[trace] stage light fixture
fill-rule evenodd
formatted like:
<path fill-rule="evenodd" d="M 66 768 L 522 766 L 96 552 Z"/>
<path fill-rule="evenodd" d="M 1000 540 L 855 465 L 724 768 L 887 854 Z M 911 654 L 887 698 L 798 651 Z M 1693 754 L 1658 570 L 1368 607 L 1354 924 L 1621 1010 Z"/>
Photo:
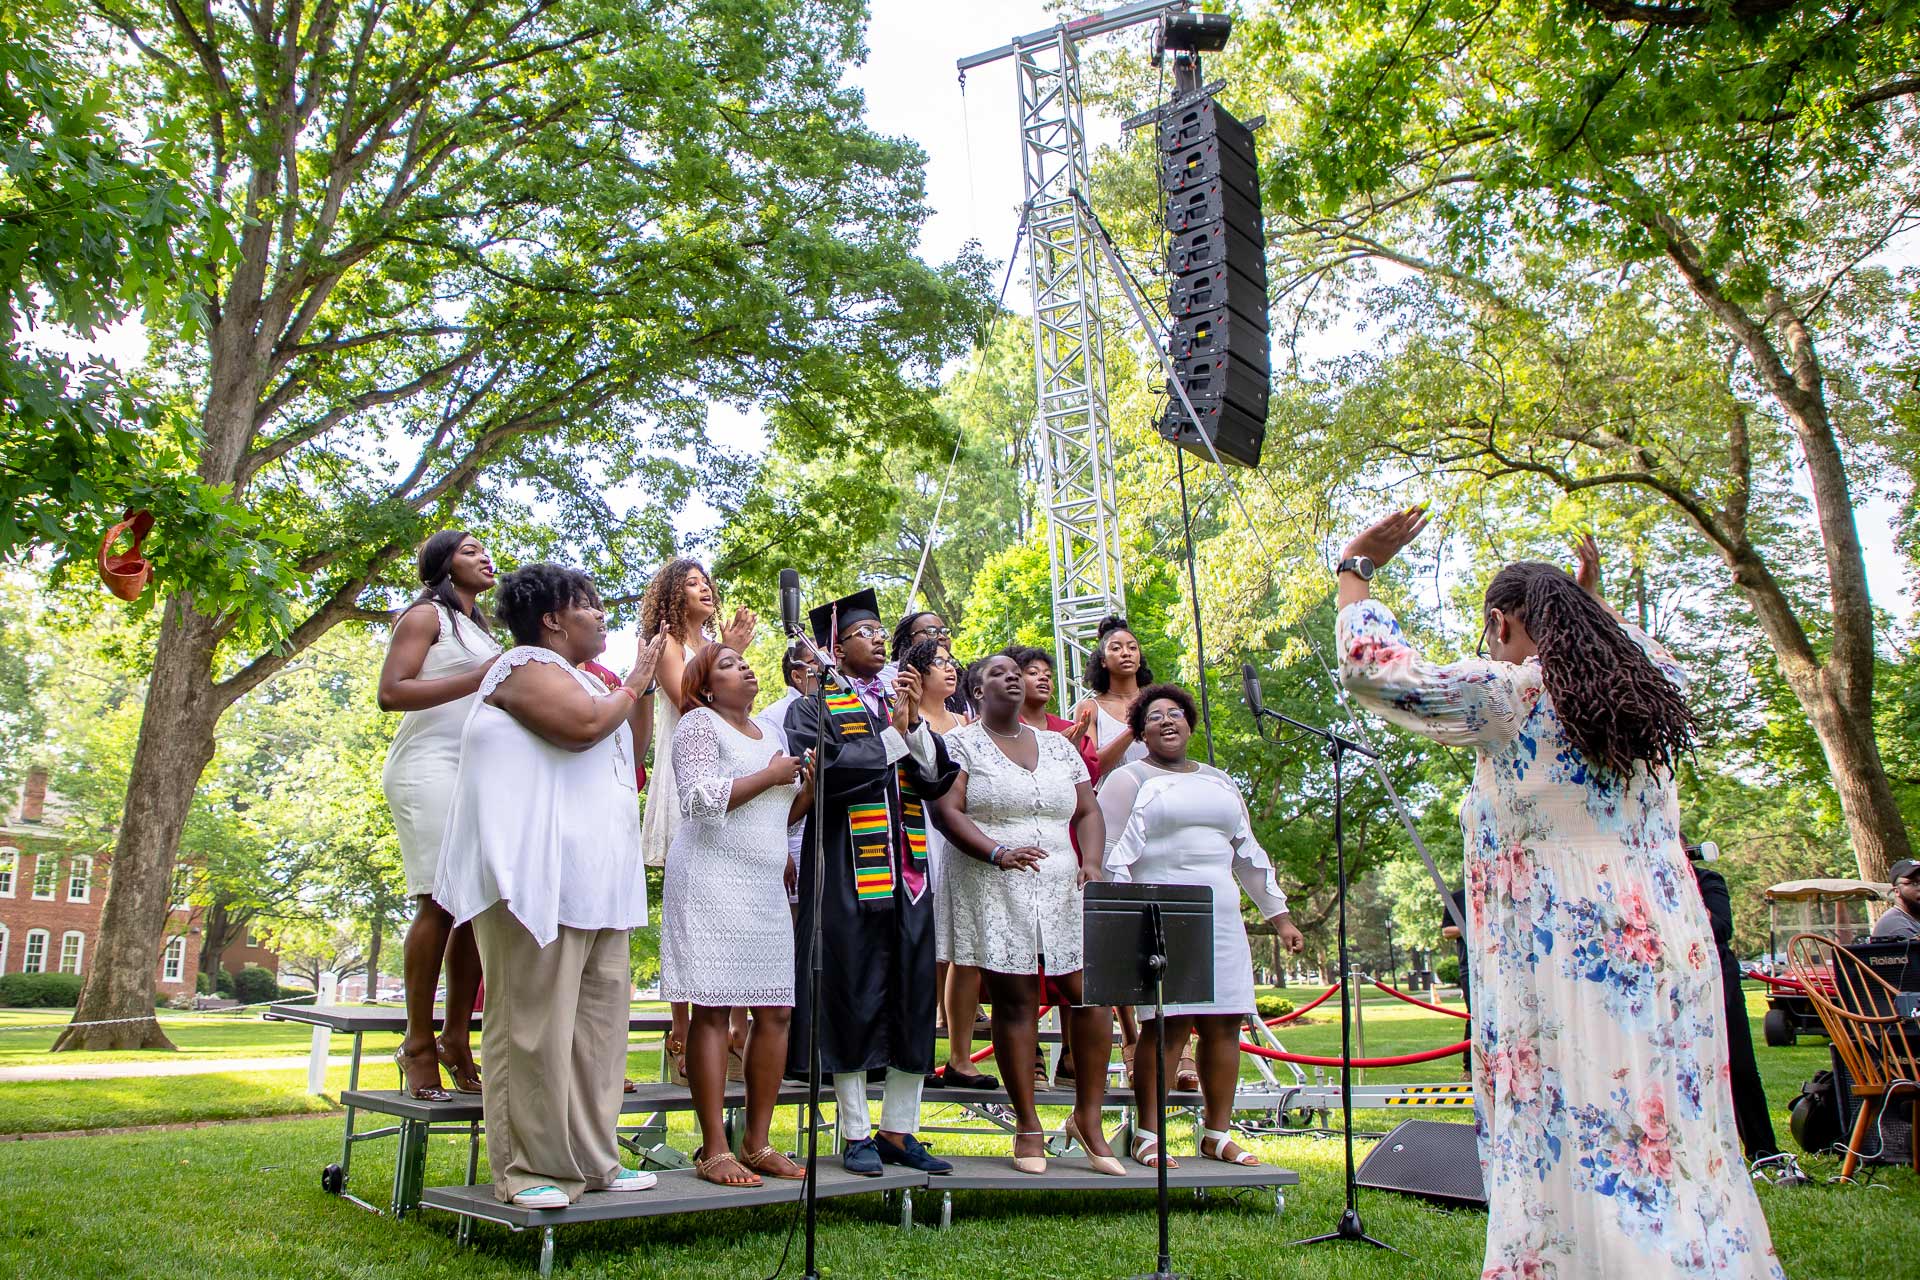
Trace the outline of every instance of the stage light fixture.
<path fill-rule="evenodd" d="M 1233 19 L 1230 15 L 1215 13 L 1177 13 L 1163 18 L 1159 44 L 1160 49 L 1195 53 L 1218 52 L 1225 48 L 1233 28 Z"/>

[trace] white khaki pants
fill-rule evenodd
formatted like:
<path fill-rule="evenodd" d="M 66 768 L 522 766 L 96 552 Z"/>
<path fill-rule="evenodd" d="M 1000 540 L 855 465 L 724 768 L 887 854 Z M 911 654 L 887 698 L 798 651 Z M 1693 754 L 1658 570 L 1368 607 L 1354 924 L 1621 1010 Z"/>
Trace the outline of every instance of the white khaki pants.
<path fill-rule="evenodd" d="M 889 1068 L 886 1073 L 881 1109 L 880 1129 L 892 1133 L 913 1133 L 918 1129 L 924 1078 L 921 1074 Z M 860 1141 L 870 1136 L 872 1129 L 866 1095 L 866 1071 L 835 1073 L 834 1078 L 839 1133 L 844 1141 Z"/>
<path fill-rule="evenodd" d="M 625 930 L 584 930 L 561 926 L 555 940 L 543 948 L 501 901 L 473 920 L 486 983 L 482 1028 L 482 1054 L 486 1073 L 483 1100 L 487 1151 L 496 1197 L 504 1203 L 520 1191 L 551 1184 L 576 1202 L 584 1192 L 606 1186 L 620 1171 L 615 1135 L 623 1095 L 631 988 L 628 934 Z"/>

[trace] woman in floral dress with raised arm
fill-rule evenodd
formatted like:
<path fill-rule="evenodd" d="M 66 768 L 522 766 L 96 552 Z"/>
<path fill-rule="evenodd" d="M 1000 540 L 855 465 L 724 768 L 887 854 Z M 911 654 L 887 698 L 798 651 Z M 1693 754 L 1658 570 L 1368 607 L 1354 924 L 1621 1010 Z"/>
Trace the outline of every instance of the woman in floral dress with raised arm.
<path fill-rule="evenodd" d="M 1484 658 L 1444 665 L 1424 661 L 1409 645 L 1390 610 L 1370 598 L 1369 579 L 1425 527 L 1425 511 L 1412 507 L 1379 521 L 1348 543 L 1339 568 L 1338 656 L 1342 681 L 1363 705 L 1404 729 L 1476 752 L 1475 776 L 1460 810 L 1465 842 L 1477 1125 L 1490 1204 L 1484 1280 L 1783 1276 L 1737 1146 L 1711 932 L 1679 838 L 1674 766 L 1693 743 L 1695 724 L 1683 696 L 1686 678 L 1668 651 L 1600 599 L 1598 550 L 1589 536 L 1578 545 L 1578 579 L 1553 565 L 1526 561 L 1505 566 L 1485 591 Z"/>

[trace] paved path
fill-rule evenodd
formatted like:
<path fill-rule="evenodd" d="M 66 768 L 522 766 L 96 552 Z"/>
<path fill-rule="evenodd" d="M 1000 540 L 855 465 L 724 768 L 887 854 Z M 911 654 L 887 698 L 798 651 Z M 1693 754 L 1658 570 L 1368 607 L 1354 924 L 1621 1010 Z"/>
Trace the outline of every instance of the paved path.
<path fill-rule="evenodd" d="M 0 1067 L 0 1083 L 16 1082 L 126 1078 L 142 1078 L 282 1070 L 305 1070 L 309 1057 L 302 1056 L 210 1058 L 79 1063 Z M 328 1058 L 329 1066 L 345 1067 L 351 1064 L 351 1056 L 335 1055 Z M 363 1059 L 363 1075 L 374 1063 Z"/>

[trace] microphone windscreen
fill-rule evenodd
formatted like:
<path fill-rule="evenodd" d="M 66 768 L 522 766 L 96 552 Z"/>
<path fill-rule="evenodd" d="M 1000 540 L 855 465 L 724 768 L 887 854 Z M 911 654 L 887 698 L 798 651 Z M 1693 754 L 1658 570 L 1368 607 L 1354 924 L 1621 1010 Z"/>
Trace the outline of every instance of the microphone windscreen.
<path fill-rule="evenodd" d="M 1264 705 L 1262 693 L 1257 673 L 1252 663 L 1243 661 L 1241 672 L 1245 702 L 1248 708 L 1258 722 L 1264 712 Z"/>
<path fill-rule="evenodd" d="M 779 572 L 779 598 L 783 631 L 789 635 L 797 634 L 800 624 L 800 579 L 796 569 L 786 567 Z"/>

